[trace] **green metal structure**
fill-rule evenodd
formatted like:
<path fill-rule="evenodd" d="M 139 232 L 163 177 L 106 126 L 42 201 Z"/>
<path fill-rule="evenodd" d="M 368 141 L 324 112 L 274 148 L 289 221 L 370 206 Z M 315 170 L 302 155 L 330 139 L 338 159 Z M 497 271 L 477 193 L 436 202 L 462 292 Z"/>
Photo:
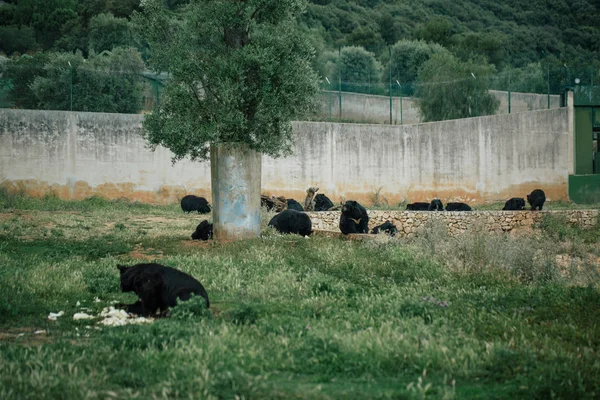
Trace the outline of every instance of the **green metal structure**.
<path fill-rule="evenodd" d="M 576 203 L 600 203 L 600 154 L 598 147 L 598 138 L 600 134 L 600 86 L 582 86 L 578 85 L 573 88 L 574 124 L 574 174 L 569 176 L 569 198 Z"/>

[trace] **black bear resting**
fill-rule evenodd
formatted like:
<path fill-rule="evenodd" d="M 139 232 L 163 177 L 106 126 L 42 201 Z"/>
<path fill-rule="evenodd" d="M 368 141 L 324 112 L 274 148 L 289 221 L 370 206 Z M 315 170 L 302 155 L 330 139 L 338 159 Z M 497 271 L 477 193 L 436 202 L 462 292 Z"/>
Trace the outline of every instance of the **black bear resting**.
<path fill-rule="evenodd" d="M 377 234 L 381 232 L 385 233 L 393 237 L 398 233 L 398 229 L 389 221 L 387 221 L 382 224 L 373 228 L 371 232 L 373 234 Z"/>
<path fill-rule="evenodd" d="M 213 224 L 209 223 L 207 220 L 203 220 L 197 227 L 195 231 L 196 232 L 193 232 L 191 236 L 193 240 L 208 240 L 212 238 L 213 230 Z"/>
<path fill-rule="evenodd" d="M 368 222 L 369 218 L 366 209 L 357 202 L 355 201 L 348 201 L 342 206 L 342 210 L 339 224 L 340 230 L 343 234 L 356 233 L 369 233 L 368 228 Z"/>
<path fill-rule="evenodd" d="M 314 210 L 317 211 L 326 211 L 333 207 L 334 205 L 332 201 L 326 196 L 323 194 L 316 194 L 314 202 L 315 200 Z"/>
<path fill-rule="evenodd" d="M 446 211 L 472 211 L 471 207 L 465 203 L 457 202 L 451 202 L 446 205 Z"/>
<path fill-rule="evenodd" d="M 546 198 L 545 194 L 542 189 L 537 189 L 533 191 L 528 195 L 527 196 L 527 200 L 531 206 L 531 210 L 535 210 L 537 209 L 541 211 L 545 202 Z"/>
<path fill-rule="evenodd" d="M 303 236 L 309 236 L 312 232 L 312 223 L 308 214 L 294 210 L 289 209 L 283 211 L 272 218 L 268 224 L 268 226 L 272 226 L 281 233 L 290 233 L 299 234 Z"/>
<path fill-rule="evenodd" d="M 525 200 L 522 198 L 511 198 L 506 202 L 504 208 L 501 210 L 524 210 L 525 206 Z"/>
<path fill-rule="evenodd" d="M 433 199 L 435 200 L 432 200 L 429 206 L 428 211 L 443 211 L 444 209 L 443 203 L 438 199 Z"/>
<path fill-rule="evenodd" d="M 301 204 L 295 200 L 293 199 L 287 199 L 287 209 L 294 210 L 298 211 L 303 212 L 304 210 Z"/>
<path fill-rule="evenodd" d="M 192 295 L 201 295 L 206 301 L 206 307 L 209 308 L 209 299 L 205 289 L 199 281 L 187 274 L 173 268 L 153 263 L 148 263 L 131 266 L 117 265 L 120 272 L 120 286 L 122 292 L 133 292 L 137 294 L 140 300 L 133 304 L 127 305 L 126 310 L 131 313 L 147 316 L 155 314 L 159 310 L 164 311 L 168 308 L 176 306 L 178 300 L 184 301 L 190 299 Z"/>
<path fill-rule="evenodd" d="M 187 195 L 182 198 L 181 203 L 181 207 L 184 212 L 188 212 L 196 211 L 202 214 L 210 213 L 211 208 L 208 202 L 205 198 L 192 195 Z"/>
<path fill-rule="evenodd" d="M 406 205 L 406 210 L 417 211 L 428 211 L 429 209 L 430 203 L 422 202 L 413 202 L 415 203 L 410 203 Z"/>

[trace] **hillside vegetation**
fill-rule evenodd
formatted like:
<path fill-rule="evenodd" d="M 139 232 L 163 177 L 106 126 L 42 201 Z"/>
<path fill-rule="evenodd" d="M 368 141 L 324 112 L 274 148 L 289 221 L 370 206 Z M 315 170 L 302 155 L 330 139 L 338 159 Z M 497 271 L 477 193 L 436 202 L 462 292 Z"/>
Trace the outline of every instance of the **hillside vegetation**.
<path fill-rule="evenodd" d="M 375 94 L 412 96 L 428 92 L 424 85 L 437 85 L 431 93 L 460 92 L 460 97 L 434 99 L 431 104 L 459 102 L 467 112 L 452 110 L 435 110 L 429 120 L 443 119 L 446 114 L 459 118 L 493 113 L 495 105 L 490 99 L 488 108 L 475 107 L 471 98 L 486 96 L 487 89 L 559 94 L 577 78 L 585 85 L 600 82 L 600 2 L 593 0 L 501 0 L 426 0 L 417 2 L 408 0 L 311 0 L 299 21 L 305 35 L 315 47 L 314 68 L 322 78 L 322 88 Z M 0 2 L 0 51 L 10 58 L 0 62 L 0 104 L 4 87 L 6 106 L 66 109 L 65 97 L 41 101 L 34 82 L 37 77 L 47 78 L 55 65 L 39 63 L 55 57 L 22 60 L 21 54 L 67 52 L 85 58 L 120 48 L 134 47 L 148 67 L 152 68 L 152 51 L 141 37 L 133 17 L 140 8 L 140 0 L 11 0 Z M 191 0 L 163 0 L 168 13 L 183 14 Z M 47 93 L 61 93 L 70 73 L 65 69 L 54 73 L 57 88 Z M 103 68 L 95 77 L 97 87 L 108 87 L 107 78 L 115 70 Z M 73 109 L 99 110 L 103 105 L 81 100 L 73 102 Z M 128 60 L 118 67 L 119 74 L 139 74 Z M 139 96 L 121 109 L 142 108 L 143 101 Z M 442 70 L 447 65 L 453 66 L 440 78 L 427 72 Z M 80 74 L 74 69 L 75 85 Z"/>

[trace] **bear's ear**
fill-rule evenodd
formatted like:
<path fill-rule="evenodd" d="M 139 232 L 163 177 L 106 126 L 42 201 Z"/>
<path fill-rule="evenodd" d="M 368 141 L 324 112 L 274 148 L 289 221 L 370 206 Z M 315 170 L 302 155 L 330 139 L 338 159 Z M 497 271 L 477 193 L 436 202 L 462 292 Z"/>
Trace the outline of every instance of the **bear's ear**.
<path fill-rule="evenodd" d="M 117 264 L 117 267 L 121 273 L 125 272 L 129 267 L 124 265 L 121 265 Z"/>

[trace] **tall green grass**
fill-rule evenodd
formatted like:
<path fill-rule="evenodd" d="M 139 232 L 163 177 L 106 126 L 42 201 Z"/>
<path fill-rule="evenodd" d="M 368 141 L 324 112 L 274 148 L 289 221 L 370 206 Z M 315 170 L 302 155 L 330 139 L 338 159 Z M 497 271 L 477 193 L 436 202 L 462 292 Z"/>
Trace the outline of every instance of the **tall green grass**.
<path fill-rule="evenodd" d="M 597 265 L 587 263 L 588 255 L 599 256 L 598 241 L 591 240 L 594 228 L 573 230 L 562 220 L 545 221 L 544 228 L 531 236 L 483 233 L 477 226 L 463 235 L 450 238 L 440 226 L 429 225 L 414 239 L 389 239 L 379 235 L 375 240 L 359 242 L 336 238 L 279 235 L 265 226 L 262 238 L 232 243 L 191 243 L 189 236 L 203 216 L 189 215 L 166 208 L 132 204 L 114 208 L 91 208 L 80 215 L 44 211 L 40 203 L 32 209 L 11 208 L 11 213 L 0 214 L 0 285 L 4 297 L 0 305 L 0 399 L 163 398 L 357 399 L 444 398 L 597 398 L 600 394 L 600 297 Z M 212 303 L 209 312 L 196 299 L 174 308 L 172 316 L 149 325 L 94 329 L 94 321 L 73 321 L 71 315 L 85 305 L 94 313 L 113 302 L 133 302 L 134 295 L 120 293 L 116 264 L 141 262 L 140 255 L 188 272 L 204 283 Z M 564 255 L 580 261 L 565 271 L 556 258 Z M 55 322 L 46 320 L 48 313 L 63 310 L 67 313 Z M 62 211 L 74 211 L 82 205 L 67 202 Z M 36 329 L 45 329 L 48 334 L 34 335 Z M 160 214 L 160 218 L 145 218 L 144 214 Z M 263 214 L 263 228 L 271 215 Z"/>

